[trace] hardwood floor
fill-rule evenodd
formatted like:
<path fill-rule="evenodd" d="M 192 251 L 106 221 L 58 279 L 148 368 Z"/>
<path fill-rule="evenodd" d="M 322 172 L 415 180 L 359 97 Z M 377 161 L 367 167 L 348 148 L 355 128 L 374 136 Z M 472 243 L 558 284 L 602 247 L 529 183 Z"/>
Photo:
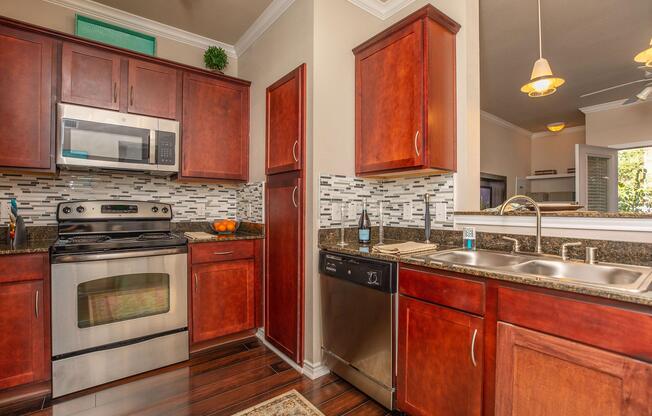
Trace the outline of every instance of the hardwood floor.
<path fill-rule="evenodd" d="M 285 392 L 295 389 L 305 397 L 327 416 L 344 415 L 350 416 L 385 415 L 389 412 L 345 381 L 332 374 L 313 380 L 301 375 L 255 338 L 196 354 L 187 362 L 143 374 L 49 402 L 45 402 L 46 407 L 29 414 L 34 416 L 55 415 L 103 416 L 134 415 L 152 416 L 173 415 L 230 415 L 265 401 Z"/>

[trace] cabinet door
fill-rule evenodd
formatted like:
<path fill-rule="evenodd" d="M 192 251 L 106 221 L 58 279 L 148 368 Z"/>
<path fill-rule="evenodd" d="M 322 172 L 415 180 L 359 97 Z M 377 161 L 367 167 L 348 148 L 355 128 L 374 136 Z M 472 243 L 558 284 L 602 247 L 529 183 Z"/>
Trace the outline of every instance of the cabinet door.
<path fill-rule="evenodd" d="M 44 290 L 42 281 L 28 281 L 0 285 L 0 350 L 0 389 L 11 387 L 45 379 L 47 375 L 45 328 Z"/>
<path fill-rule="evenodd" d="M 397 402 L 399 409 L 413 415 L 431 416 L 436 415 L 480 415 L 482 402 L 483 348 L 483 319 L 465 313 L 406 297 L 400 295 L 399 300 L 397 391 Z"/>
<path fill-rule="evenodd" d="M 497 338 L 496 375 L 496 415 L 530 416 L 534 415 L 545 416 L 621 416 L 650 415 L 652 410 L 652 364 L 646 363 L 557 337 L 499 322 Z"/>
<path fill-rule="evenodd" d="M 295 173 L 270 176 L 266 185 L 266 218 L 265 317 L 265 338 L 289 357 L 298 363 L 302 363 L 303 355 L 302 335 L 303 321 L 303 230 L 304 226 L 303 213 L 303 188 L 300 177 Z"/>
<path fill-rule="evenodd" d="M 0 156 L 0 166 L 8 167 L 44 169 L 54 168 L 51 163 L 51 154 L 54 150 L 51 126 L 53 113 L 52 100 L 53 93 L 52 89 L 53 43 L 49 38 L 4 27 L 0 27 L 0 90 L 4 98 L 0 102 L 0 145 L 2 149 Z"/>
<path fill-rule="evenodd" d="M 267 88 L 266 109 L 266 175 L 302 169 L 305 137 L 305 64 L 303 64 Z"/>
<path fill-rule="evenodd" d="M 356 173 L 361 174 L 423 166 L 425 153 L 423 124 L 424 112 L 424 68 L 423 21 L 419 20 L 379 41 L 356 55 Z"/>
<path fill-rule="evenodd" d="M 129 63 L 128 79 L 129 83 L 128 112 L 157 117 L 175 119 L 177 116 L 177 70 L 173 68 L 137 60 L 130 58 Z"/>
<path fill-rule="evenodd" d="M 254 270 L 254 259 L 245 260 L 218 262 L 193 266 L 191 275 L 192 301 L 192 324 L 193 328 L 192 341 L 199 342 L 243 331 L 254 327 L 254 287 L 255 283 Z"/>
<path fill-rule="evenodd" d="M 248 177 L 249 115 L 249 87 L 222 80 L 186 73 L 184 77 L 183 96 L 183 121 L 181 177 L 192 178 L 221 179 L 246 181 Z"/>
<path fill-rule="evenodd" d="M 118 110 L 120 105 L 120 56 L 97 49 L 70 43 L 64 43 L 62 53 L 62 101 L 77 104 L 103 108 L 113 110 Z"/>

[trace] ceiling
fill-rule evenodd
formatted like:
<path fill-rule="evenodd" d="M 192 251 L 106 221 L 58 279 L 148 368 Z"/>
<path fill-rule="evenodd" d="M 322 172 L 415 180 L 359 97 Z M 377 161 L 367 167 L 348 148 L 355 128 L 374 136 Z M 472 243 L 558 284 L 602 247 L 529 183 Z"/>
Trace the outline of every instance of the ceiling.
<path fill-rule="evenodd" d="M 632 58 L 639 52 L 648 47 L 652 33 L 652 0 L 541 0 L 543 44 L 543 56 L 549 60 L 553 73 L 565 79 L 566 83 L 554 95 L 538 98 L 530 98 L 520 92 L 520 87 L 528 81 L 533 63 L 538 57 L 537 0 L 481 0 L 480 5 L 480 30 L 481 106 L 483 110 L 533 132 L 545 130 L 546 123 L 565 120 L 568 126 L 584 125 L 584 115 L 577 108 L 628 98 L 641 90 L 644 84 L 638 84 L 585 98 L 579 98 L 582 94 L 642 78 L 643 72 L 638 69 Z"/>
<path fill-rule="evenodd" d="M 234 45 L 238 40 L 270 4 L 273 0 L 136 0 L 94 0 L 100 3 L 118 9 L 212 39 L 229 44 Z"/>

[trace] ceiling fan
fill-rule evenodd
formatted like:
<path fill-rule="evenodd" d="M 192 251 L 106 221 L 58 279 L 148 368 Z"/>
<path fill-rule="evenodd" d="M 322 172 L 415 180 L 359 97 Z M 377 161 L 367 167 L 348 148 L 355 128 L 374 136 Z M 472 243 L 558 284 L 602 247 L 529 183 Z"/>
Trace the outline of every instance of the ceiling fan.
<path fill-rule="evenodd" d="M 634 84 L 646 83 L 641 91 L 625 100 L 622 105 L 630 104 L 639 101 L 645 101 L 649 99 L 652 101 L 652 68 L 644 65 L 637 67 L 645 72 L 642 79 L 620 84 L 599 90 L 581 95 L 580 98 L 584 98 L 593 95 L 598 94 Z"/>

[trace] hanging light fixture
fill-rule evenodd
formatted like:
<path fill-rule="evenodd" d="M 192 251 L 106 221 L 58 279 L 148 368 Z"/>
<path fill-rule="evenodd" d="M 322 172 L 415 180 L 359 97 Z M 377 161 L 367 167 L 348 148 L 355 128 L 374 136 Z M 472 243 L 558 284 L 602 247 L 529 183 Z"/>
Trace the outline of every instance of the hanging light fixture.
<path fill-rule="evenodd" d="M 547 124 L 547 129 L 551 132 L 559 132 L 565 128 L 565 122 L 561 121 L 563 122 L 556 122 Z"/>
<path fill-rule="evenodd" d="M 529 82 L 521 87 L 521 92 L 528 94 L 531 97 L 542 97 L 555 93 L 558 87 L 565 83 L 564 79 L 558 77 L 554 77 L 547 59 L 543 58 L 542 53 L 541 17 L 541 13 L 540 0 L 538 0 L 538 17 L 539 39 L 539 59 L 534 64 Z"/>
<path fill-rule="evenodd" d="M 647 67 L 652 67 L 652 38 L 650 41 L 650 47 L 636 55 L 634 59 L 636 61 L 634 62 L 642 63 Z"/>

